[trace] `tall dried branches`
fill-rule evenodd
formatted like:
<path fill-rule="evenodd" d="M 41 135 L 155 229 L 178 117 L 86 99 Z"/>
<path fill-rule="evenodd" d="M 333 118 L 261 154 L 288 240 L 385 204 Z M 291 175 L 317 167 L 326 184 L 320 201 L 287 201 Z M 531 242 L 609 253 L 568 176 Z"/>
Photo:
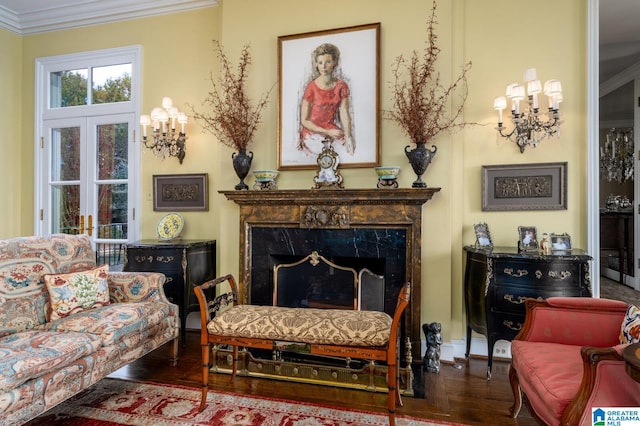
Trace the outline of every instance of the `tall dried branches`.
<path fill-rule="evenodd" d="M 213 134 L 225 145 L 238 150 L 246 149 L 252 141 L 258 126 L 261 121 L 261 115 L 268 101 L 270 91 L 263 95 L 254 107 L 246 93 L 246 82 L 248 74 L 248 68 L 251 63 L 251 57 L 248 44 L 242 48 L 239 61 L 235 71 L 228 57 L 219 41 L 214 40 L 214 51 L 220 63 L 221 69 L 220 77 L 216 78 L 211 72 L 212 89 L 201 104 L 210 107 L 210 111 L 204 112 L 198 112 L 191 106 L 194 119 L 201 123 L 202 127 Z"/>
<path fill-rule="evenodd" d="M 437 36 L 434 29 L 436 22 L 436 1 L 433 1 L 431 15 L 427 23 L 427 44 L 421 57 L 414 50 L 409 61 L 402 54 L 396 58 L 392 70 L 394 80 L 391 85 L 393 100 L 393 111 L 386 111 L 386 118 L 395 121 L 413 142 L 429 142 L 441 132 L 451 132 L 459 129 L 469 124 L 461 121 L 464 105 L 468 95 L 467 74 L 472 66 L 470 61 L 463 66 L 461 75 L 448 87 L 444 87 L 441 82 L 440 75 L 435 66 L 440 50 L 437 45 Z M 459 91 L 461 97 L 459 105 L 453 113 L 447 114 L 447 108 L 451 97 Z"/>

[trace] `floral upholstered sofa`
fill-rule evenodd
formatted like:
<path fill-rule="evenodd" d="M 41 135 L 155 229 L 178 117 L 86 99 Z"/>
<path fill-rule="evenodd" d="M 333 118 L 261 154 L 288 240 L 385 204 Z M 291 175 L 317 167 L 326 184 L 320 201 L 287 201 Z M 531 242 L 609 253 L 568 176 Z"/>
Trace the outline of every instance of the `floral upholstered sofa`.
<path fill-rule="evenodd" d="M 178 307 L 168 301 L 163 292 L 164 275 L 159 273 L 108 272 L 108 265 L 98 266 L 88 237 L 58 234 L 44 237 L 24 237 L 0 241 L 0 425 L 20 425 L 44 412 L 130 362 L 170 341 L 169 356 L 172 366 L 177 362 L 178 339 L 180 330 Z"/>

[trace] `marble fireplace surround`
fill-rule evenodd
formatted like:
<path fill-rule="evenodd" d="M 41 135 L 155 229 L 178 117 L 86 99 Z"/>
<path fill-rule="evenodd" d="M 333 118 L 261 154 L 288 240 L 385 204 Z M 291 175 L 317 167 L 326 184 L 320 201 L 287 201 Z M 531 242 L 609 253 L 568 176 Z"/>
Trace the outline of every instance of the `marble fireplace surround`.
<path fill-rule="evenodd" d="M 382 237 L 377 247 L 366 249 L 367 243 L 359 244 L 356 254 L 347 252 L 346 256 L 377 257 L 371 253 L 377 251 L 380 259 L 391 256 L 395 259 L 405 259 L 404 271 L 394 271 L 393 261 L 385 260 L 399 285 L 408 280 L 412 286 L 411 302 L 405 313 L 402 335 L 410 338 L 413 360 L 420 360 L 421 336 L 420 311 L 421 289 L 421 230 L 423 206 L 441 188 L 400 188 L 396 189 L 319 189 L 301 190 L 219 191 L 228 199 L 239 205 L 240 232 L 239 251 L 240 264 L 239 281 L 241 303 L 269 303 L 264 300 L 252 300 L 252 291 L 256 292 L 266 285 L 271 271 L 255 268 L 260 262 L 267 264 L 262 258 L 264 254 L 254 253 L 254 249 L 280 251 L 274 255 L 307 255 L 307 247 L 276 248 L 289 245 L 292 240 L 307 242 L 313 240 L 312 248 L 319 251 L 323 256 L 344 256 L 345 252 L 329 253 L 333 249 L 344 249 L 351 244 L 335 244 L 346 238 L 359 238 Z M 394 310 L 387 293 L 385 303 L 385 311 Z M 396 247 L 401 240 L 405 247 Z M 398 255 L 397 250 L 405 250 L 404 254 Z M 253 236 L 259 237 L 260 241 L 253 241 Z"/>

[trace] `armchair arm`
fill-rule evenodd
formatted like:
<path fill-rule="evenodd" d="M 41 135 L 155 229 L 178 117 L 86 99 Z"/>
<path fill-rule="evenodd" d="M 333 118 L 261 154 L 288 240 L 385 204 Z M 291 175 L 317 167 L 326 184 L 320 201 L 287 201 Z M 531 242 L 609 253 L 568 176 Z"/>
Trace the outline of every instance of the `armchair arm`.
<path fill-rule="evenodd" d="M 640 384 L 632 379 L 625 371 L 625 362 L 621 355 L 622 348 L 627 345 L 618 345 L 608 348 L 582 347 L 581 352 L 583 363 L 583 374 L 581 384 L 578 392 L 564 411 L 561 421 L 561 425 L 575 425 L 592 424 L 591 407 L 634 407 L 640 405 Z"/>
<path fill-rule="evenodd" d="M 163 286 L 165 282 L 166 278 L 164 274 L 155 272 L 109 272 L 107 278 L 111 302 L 122 303 L 132 303 L 152 301 L 160 301 L 170 303 L 165 294 Z"/>
<path fill-rule="evenodd" d="M 541 342 L 558 343 L 581 346 L 610 347 L 618 344 L 621 325 L 628 306 L 626 303 L 615 300 L 571 297 L 553 297 L 546 300 L 526 299 L 525 304 L 526 316 L 524 325 L 515 339 Z"/>

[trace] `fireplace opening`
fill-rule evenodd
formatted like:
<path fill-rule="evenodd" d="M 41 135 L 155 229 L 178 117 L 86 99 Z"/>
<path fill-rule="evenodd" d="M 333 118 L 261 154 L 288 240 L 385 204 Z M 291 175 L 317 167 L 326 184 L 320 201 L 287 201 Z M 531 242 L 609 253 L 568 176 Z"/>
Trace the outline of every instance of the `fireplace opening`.
<path fill-rule="evenodd" d="M 251 241 L 251 279 L 249 285 L 249 303 L 260 305 L 274 305 L 274 268 L 280 264 L 290 264 L 299 261 L 315 251 L 337 265 L 353 269 L 364 278 L 360 280 L 362 287 L 360 301 L 361 309 L 383 311 L 392 316 L 395 310 L 398 294 L 406 280 L 407 253 L 406 228 L 398 228 L 305 229 L 289 227 L 267 227 L 253 226 L 250 233 Z M 333 293 L 335 305 L 350 306 L 353 302 L 353 292 L 350 288 L 350 296 L 338 295 L 343 290 L 344 284 L 337 285 L 330 277 L 324 277 L 321 283 L 313 282 L 310 289 L 300 284 L 308 277 L 300 277 L 286 290 L 293 293 L 286 303 L 291 306 L 304 304 L 304 300 L 309 291 L 315 291 L 318 286 L 327 287 L 324 293 Z"/>

